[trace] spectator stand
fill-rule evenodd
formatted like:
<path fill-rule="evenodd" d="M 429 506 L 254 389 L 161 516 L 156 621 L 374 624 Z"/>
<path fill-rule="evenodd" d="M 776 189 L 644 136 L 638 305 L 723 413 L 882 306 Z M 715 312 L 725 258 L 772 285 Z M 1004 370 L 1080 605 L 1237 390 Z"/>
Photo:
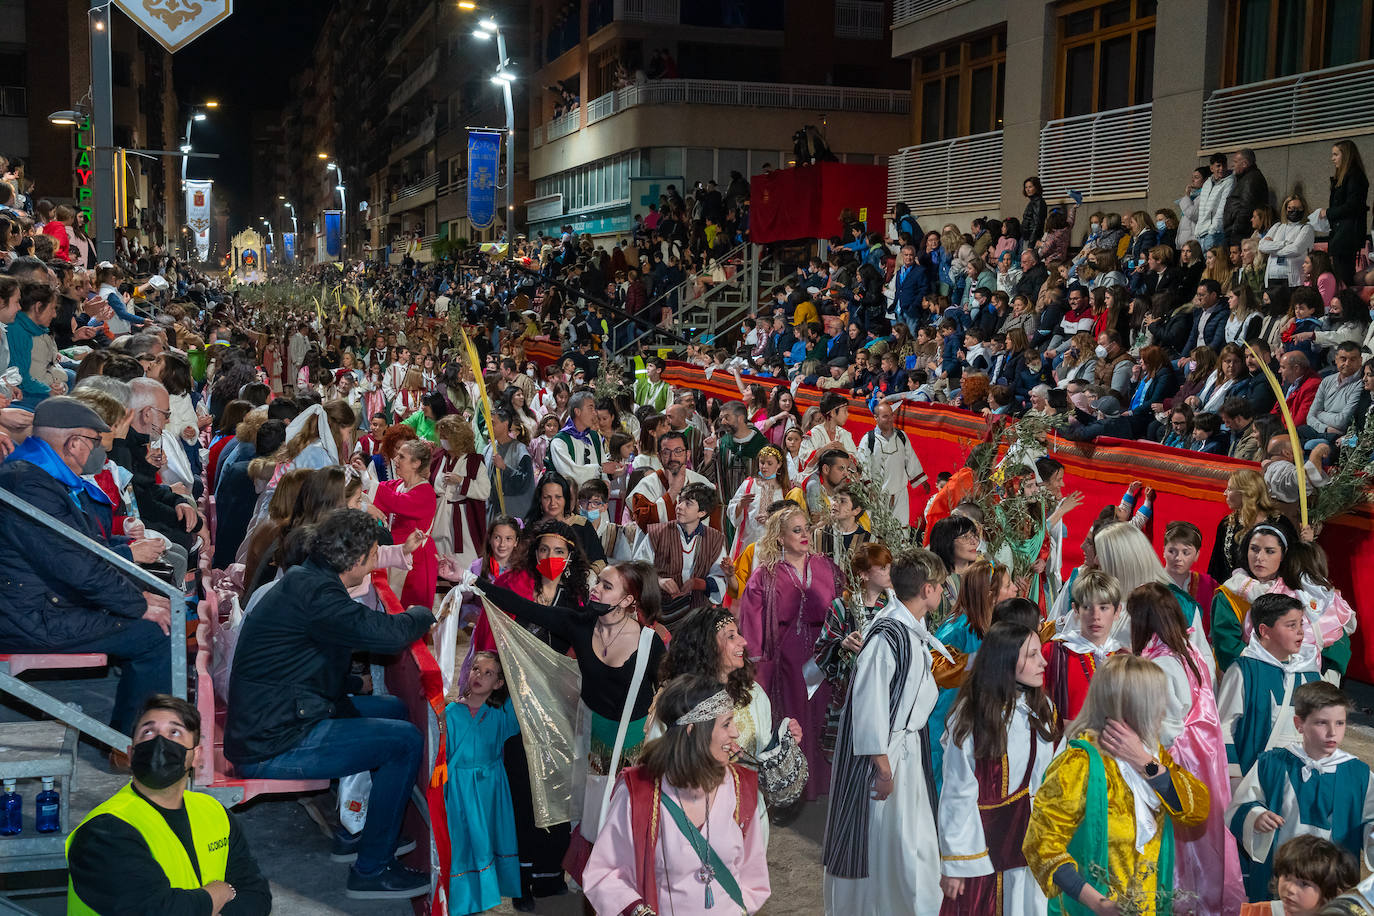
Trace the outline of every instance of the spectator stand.
<path fill-rule="evenodd" d="M 1201 557 L 1209 557 L 1218 523 L 1227 513 L 1223 492 L 1233 471 L 1259 465 L 1222 456 L 1187 452 L 1147 442 L 1106 438 L 1078 443 L 1052 435 L 1047 452 L 1066 467 L 1066 492 L 1083 491 L 1086 500 L 1065 519 L 1070 533 L 1064 544 L 1064 574 L 1082 562 L 1080 542 L 1100 508 L 1118 503 L 1126 486 L 1135 479 L 1156 490 L 1155 519 L 1188 519 L 1200 527 L 1204 540 Z M 899 402 L 897 424 L 907 435 L 931 480 L 938 472 L 962 468 L 972 447 L 984 440 L 988 427 L 983 417 L 950 405 Z M 1328 521 L 1319 540 L 1328 555 L 1330 578 L 1346 596 L 1374 591 L 1374 507 L 1366 506 L 1357 511 Z M 701 368 L 673 361 L 663 377 L 676 387 L 694 389 L 720 401 L 740 400 L 732 374 L 716 372 L 709 380 Z M 1374 618 L 1372 614 L 1352 635 L 1354 648 L 1349 675 L 1365 682 L 1374 681 Z M 848 428 L 856 441 L 874 425 L 866 402 L 851 398 Z M 795 391 L 799 411 L 819 403 L 821 390 L 804 384 Z M 1152 525 L 1152 541 L 1162 552 L 1164 524 Z M 912 491 L 912 514 L 923 511 L 924 492 Z M 759 381 L 767 386 L 773 380 L 744 375 L 745 381 Z M 1364 603 L 1352 600 L 1358 616 L 1363 617 Z"/>

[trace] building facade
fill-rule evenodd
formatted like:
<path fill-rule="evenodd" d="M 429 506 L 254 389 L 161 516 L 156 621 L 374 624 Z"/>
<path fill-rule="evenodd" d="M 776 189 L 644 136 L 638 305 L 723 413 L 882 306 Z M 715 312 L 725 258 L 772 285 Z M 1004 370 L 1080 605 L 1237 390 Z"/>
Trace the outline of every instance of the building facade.
<path fill-rule="evenodd" d="M 891 5 L 880 0 L 762 0 L 739 4 L 694 3 L 689 0 L 534 0 L 530 5 L 530 43 L 537 69 L 525 88 L 530 92 L 530 173 L 533 186 L 526 231 L 556 236 L 562 226 L 604 237 L 626 232 L 648 201 L 631 201 L 632 178 L 667 178 L 687 184 L 715 179 L 723 190 L 735 170 L 745 177 L 794 163 L 792 134 L 808 124 L 818 129 L 841 161 L 881 164 L 909 135 L 910 103 L 905 67 L 889 58 L 885 32 Z"/>
<path fill-rule="evenodd" d="M 909 140 L 890 162 L 889 202 L 906 201 L 921 218 L 967 227 L 972 218 L 986 214 L 1020 215 L 1024 178 L 1039 175 L 1049 201 L 1065 201 L 1069 190 L 1081 191 L 1090 210 L 1128 212 L 1170 206 L 1182 195 L 1191 173 L 1213 153 L 1252 148 L 1276 203 L 1296 189 L 1305 194 L 1310 209 L 1326 206 L 1332 141 L 1350 137 L 1366 158 L 1374 153 L 1374 118 L 1363 103 L 1374 80 L 1373 0 L 895 0 L 892 22 L 892 55 L 910 65 L 913 102 Z M 1086 219 L 1076 227 L 1076 237 L 1086 231 Z"/>

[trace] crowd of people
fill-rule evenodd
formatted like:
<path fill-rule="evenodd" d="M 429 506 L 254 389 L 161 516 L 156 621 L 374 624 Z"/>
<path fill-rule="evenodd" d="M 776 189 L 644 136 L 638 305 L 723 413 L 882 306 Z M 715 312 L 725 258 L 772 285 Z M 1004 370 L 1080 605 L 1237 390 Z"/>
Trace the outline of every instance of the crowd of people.
<path fill-rule="evenodd" d="M 687 360 L 738 379 L 738 401 L 671 384 L 660 356 L 612 357 L 646 329 L 621 320 L 649 303 L 644 272 L 669 285 L 726 198 L 707 181 L 609 253 L 576 236 L 512 241 L 509 260 L 472 264 L 328 265 L 282 278 L 312 297 L 223 285 L 169 260 L 153 275 L 76 262 L 36 220 L 5 246 L 0 311 L 6 390 L 0 406 L 0 486 L 183 589 L 192 611 L 208 588 L 235 609 L 211 647 L 226 758 L 241 778 L 338 780 L 342 815 L 330 858 L 349 864 L 346 893 L 364 899 L 433 898 L 450 913 L 481 913 L 509 897 L 522 912 L 576 885 L 597 914 L 755 913 L 769 897 L 768 838 L 806 803 L 826 805 L 823 906 L 828 913 L 1260 913 L 1314 914 L 1354 888 L 1374 849 L 1374 785 L 1368 765 L 1341 749 L 1350 702 L 1341 689 L 1357 615 L 1328 575 L 1317 533 L 1295 514 L 1298 460 L 1315 479 L 1361 435 L 1374 384 L 1359 277 L 1367 186 L 1355 147 L 1340 142 L 1326 208 L 1291 198 L 1270 226 L 1263 178 L 1249 150 L 1200 170 L 1176 211 L 1093 215 L 1081 249 L 1069 253 L 1077 206 L 1049 208 L 1032 178 L 1024 216 L 924 234 L 904 205 L 880 231 L 848 218 L 831 254 L 800 266 L 741 329 L 741 348 L 694 342 Z M 118 911 L 134 900 L 161 899 L 164 912 L 266 913 L 271 896 L 235 819 L 186 790 L 201 731 L 197 709 L 169 696 L 170 606 L 37 524 L 9 513 L 0 529 L 0 650 L 105 653 L 122 668 L 110 722 L 134 741 L 110 757 L 133 781 L 75 830 L 70 849 L 74 911 Z M 1050 451 L 975 449 L 964 468 L 926 468 L 892 410 L 898 400 L 944 401 L 985 415 L 1050 418 L 1068 440 L 1115 436 L 1266 462 L 1234 472 L 1210 555 L 1195 523 L 1154 512 L 1151 491 L 1134 484 L 1078 531 L 1065 520 L 1083 501 Z M 387 681 L 387 661 L 419 644 L 443 673 L 437 748 Z M 442 795 L 438 879 L 401 861 L 417 844 L 401 830 L 417 775 Z M 1275 357 L 1306 456 L 1291 450 L 1260 364 Z M 110 877 L 135 832 L 150 846 L 127 883 Z M 551 779 L 537 735 L 565 747 L 572 770 Z M 545 684 L 570 684 L 575 715 L 560 714 Z M 1083 564 L 1066 570 L 1064 545 L 1082 539 Z M 856 437 L 846 425 L 866 409 L 874 428 Z M 1330 223 L 1326 250 L 1313 247 L 1313 223 Z M 802 385 L 821 390 L 815 407 L 799 407 Z"/>

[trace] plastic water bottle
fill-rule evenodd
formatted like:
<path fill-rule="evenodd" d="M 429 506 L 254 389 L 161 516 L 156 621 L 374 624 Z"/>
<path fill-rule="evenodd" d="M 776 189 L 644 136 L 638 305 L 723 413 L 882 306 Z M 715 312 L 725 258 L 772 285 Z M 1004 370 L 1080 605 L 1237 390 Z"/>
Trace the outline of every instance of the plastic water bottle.
<path fill-rule="evenodd" d="M 36 810 L 35 827 L 38 832 L 45 833 L 57 832 L 61 829 L 60 820 L 60 795 L 53 789 L 54 781 L 53 777 L 43 777 L 42 782 L 43 790 L 36 796 Z"/>
<path fill-rule="evenodd" d="M 0 797 L 0 836 L 11 836 L 20 834 L 22 829 L 22 799 L 15 791 L 16 782 L 12 780 L 5 780 L 3 784 L 4 793 Z"/>

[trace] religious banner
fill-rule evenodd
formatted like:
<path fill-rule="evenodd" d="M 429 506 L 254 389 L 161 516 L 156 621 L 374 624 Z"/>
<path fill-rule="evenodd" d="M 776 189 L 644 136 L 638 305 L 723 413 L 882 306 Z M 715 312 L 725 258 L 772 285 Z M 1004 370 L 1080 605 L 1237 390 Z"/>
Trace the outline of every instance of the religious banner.
<path fill-rule="evenodd" d="M 324 250 L 327 258 L 339 258 L 341 251 L 342 225 L 342 212 L 338 210 L 325 210 L 324 215 Z"/>
<path fill-rule="evenodd" d="M 213 180 L 186 180 L 185 185 L 187 224 L 190 228 L 195 239 L 198 260 L 203 261 L 207 260 L 209 255 L 209 237 L 212 220 L 211 211 L 211 196 L 213 185 Z"/>
<path fill-rule="evenodd" d="M 496 206 L 497 176 L 500 164 L 500 133 L 493 131 L 470 130 L 468 149 L 468 215 L 473 227 L 477 229 L 487 229 L 494 223 Z"/>
<path fill-rule="evenodd" d="M 296 238 L 295 233 L 283 233 L 283 256 L 285 263 L 289 265 L 295 263 L 295 252 Z"/>
<path fill-rule="evenodd" d="M 176 52 L 225 19 L 232 13 L 232 0 L 113 0 L 114 4 L 155 39 L 170 53 Z"/>

